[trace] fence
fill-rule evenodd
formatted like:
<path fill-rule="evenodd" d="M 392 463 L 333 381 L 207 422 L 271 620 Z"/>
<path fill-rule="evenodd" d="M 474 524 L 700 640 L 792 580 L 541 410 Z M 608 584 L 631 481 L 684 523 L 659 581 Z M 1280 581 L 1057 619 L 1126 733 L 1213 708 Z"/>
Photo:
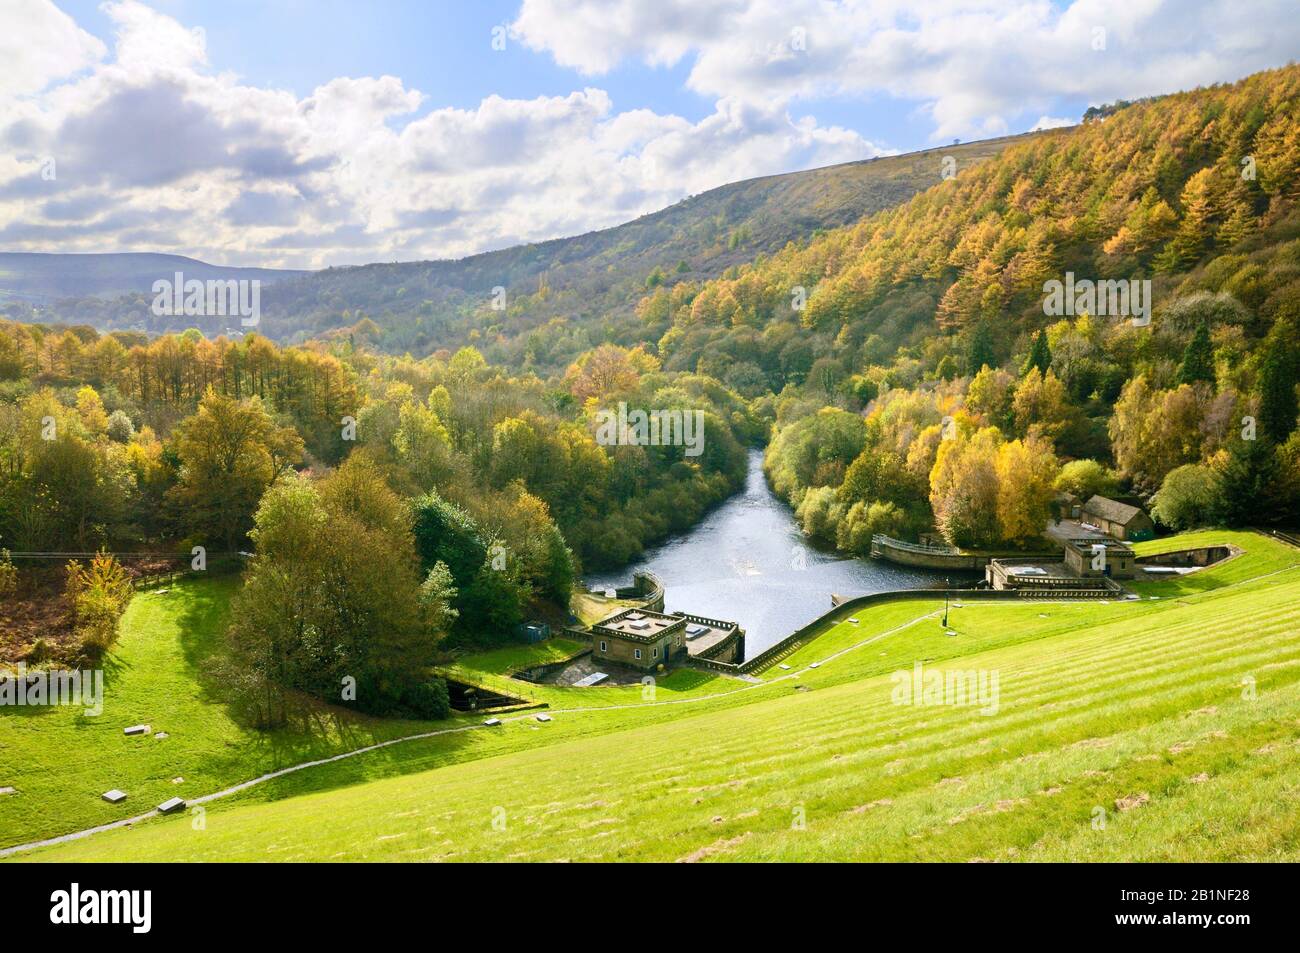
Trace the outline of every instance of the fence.
<path fill-rule="evenodd" d="M 9 552 L 8 557 L 15 562 L 28 561 L 51 561 L 63 563 L 74 561 L 89 561 L 101 555 L 107 555 L 117 559 L 119 563 L 142 559 L 153 560 L 174 560 L 181 563 L 184 568 L 132 577 L 131 583 L 134 589 L 139 590 L 155 588 L 162 585 L 172 585 L 200 571 L 190 568 L 191 554 L 163 553 L 35 552 Z M 240 571 L 244 565 L 245 553 L 210 553 L 205 572 L 217 574 Z"/>
<path fill-rule="evenodd" d="M 912 543 L 892 538 L 882 534 L 875 534 L 872 539 L 873 547 L 878 544 L 883 547 L 887 547 L 905 551 L 930 554 L 931 553 L 954 555 L 961 555 L 961 550 L 953 546 L 927 543 Z"/>
<path fill-rule="evenodd" d="M 892 590 L 855 597 L 843 602 L 752 658 L 740 663 L 729 663 L 693 658 L 688 661 L 692 666 L 734 676 L 751 674 L 775 664 L 821 634 L 834 619 L 855 610 L 878 604 L 902 600 L 952 598 L 968 601 L 1087 599 L 1102 599 L 1112 597 L 1125 591 L 1108 579 L 1106 589 L 1039 590 L 938 589 Z"/>
<path fill-rule="evenodd" d="M 1268 534 L 1294 547 L 1300 547 L 1300 539 L 1292 534 L 1277 530 L 1267 530 Z"/>

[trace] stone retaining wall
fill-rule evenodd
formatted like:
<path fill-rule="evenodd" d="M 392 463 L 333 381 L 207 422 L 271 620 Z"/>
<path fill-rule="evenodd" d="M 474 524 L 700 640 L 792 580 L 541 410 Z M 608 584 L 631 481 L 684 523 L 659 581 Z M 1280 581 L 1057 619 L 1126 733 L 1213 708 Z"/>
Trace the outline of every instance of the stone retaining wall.
<path fill-rule="evenodd" d="M 902 565 L 938 570 L 962 570 L 977 571 L 983 569 L 992 559 L 1001 558 L 1059 558 L 1059 551 L 1019 552 L 1006 551 L 977 554 L 964 552 L 950 547 L 935 547 L 909 543 L 878 534 L 872 538 L 871 555 Z"/>
<path fill-rule="evenodd" d="M 827 623 L 854 610 L 878 604 L 910 599 L 941 599 L 947 591 L 949 598 L 966 601 L 1004 601 L 1058 599 L 1099 599 L 1119 597 L 1123 592 L 1117 585 L 1113 588 L 1040 591 L 1016 590 L 929 590 L 925 589 L 893 590 L 850 598 L 749 660 L 738 664 L 732 664 L 706 659 L 691 658 L 687 664 L 699 668 L 735 676 L 744 676 L 767 668 L 791 654 L 803 645 L 822 634 Z"/>

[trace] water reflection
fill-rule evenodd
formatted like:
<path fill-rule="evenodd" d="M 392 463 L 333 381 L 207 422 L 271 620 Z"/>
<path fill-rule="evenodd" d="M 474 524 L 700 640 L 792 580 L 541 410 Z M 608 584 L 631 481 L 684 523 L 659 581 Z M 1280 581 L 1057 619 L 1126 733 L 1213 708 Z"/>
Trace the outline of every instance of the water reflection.
<path fill-rule="evenodd" d="M 890 589 L 915 588 L 942 583 L 943 574 L 914 569 L 872 559 L 849 559 L 811 547 L 799 529 L 791 510 L 770 491 L 761 469 L 762 453 L 756 450 L 750 452 L 745 490 L 723 503 L 689 532 L 666 541 L 625 569 L 586 577 L 590 587 L 626 585 L 637 568 L 653 571 L 666 586 L 666 608 L 739 622 L 746 631 L 746 655 L 750 658 L 830 608 L 832 593 L 850 596 Z"/>

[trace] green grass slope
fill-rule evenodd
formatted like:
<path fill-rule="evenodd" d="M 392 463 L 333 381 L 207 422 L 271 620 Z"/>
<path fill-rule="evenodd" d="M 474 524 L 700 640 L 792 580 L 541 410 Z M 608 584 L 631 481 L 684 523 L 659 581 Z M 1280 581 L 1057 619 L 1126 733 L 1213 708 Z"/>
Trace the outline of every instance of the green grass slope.
<path fill-rule="evenodd" d="M 560 707 L 566 690 L 550 689 L 554 722 L 542 726 L 526 714 L 499 727 L 462 731 L 475 747 L 473 761 L 441 750 L 442 738 L 393 746 L 404 771 L 441 764 L 437 769 L 371 781 L 370 754 L 301 772 L 293 788 L 260 792 L 259 803 L 212 801 L 200 831 L 186 818 L 160 819 L 25 855 L 39 860 L 505 860 L 899 859 L 903 860 L 1296 859 L 1300 856 L 1300 637 L 1296 633 L 1300 553 L 1253 534 L 1213 532 L 1143 545 L 1144 550 L 1233 541 L 1246 554 L 1183 579 L 1181 590 L 1123 603 L 972 603 L 952 612 L 953 637 L 943 634 L 929 600 L 887 605 L 840 620 L 759 685 L 719 678 L 674 696 L 631 702 L 622 688 L 604 706 Z M 930 668 L 998 673 L 999 693 L 995 714 L 969 706 L 895 704 L 891 674 L 919 660 Z"/>
<path fill-rule="evenodd" d="M 16 794 L 0 795 L 0 849 L 138 816 L 174 795 L 191 798 L 217 792 L 276 770 L 403 737 L 438 732 L 437 738 L 377 752 L 342 764 L 284 777 L 240 794 L 241 800 L 273 798 L 473 759 L 580 734 L 608 730 L 625 716 L 624 707 L 646 703 L 640 685 L 591 690 L 528 685 L 500 673 L 565 658 L 581 648 L 560 638 L 532 647 L 519 646 L 471 656 L 448 668 L 448 674 L 537 703 L 610 709 L 585 722 L 542 737 L 467 735 L 460 729 L 480 725 L 483 716 L 467 714 L 436 722 L 369 718 L 341 708 L 318 705 L 284 729 L 267 734 L 238 725 L 227 708 L 224 686 L 209 674 L 209 661 L 220 652 L 230 599 L 239 583 L 231 578 L 183 582 L 166 592 L 137 595 L 123 618 L 120 639 L 105 660 L 104 713 L 88 717 L 81 708 L 0 708 L 0 787 L 15 787 Z M 655 688 L 658 699 L 687 698 L 736 687 L 736 681 L 693 671 L 677 671 Z M 124 736 L 123 727 L 144 722 L 168 738 Z M 114 806 L 101 800 L 100 794 L 115 788 L 128 792 L 128 800 Z M 651 717 L 669 719 L 672 708 L 660 708 Z"/>
<path fill-rule="evenodd" d="M 0 797 L 0 847 L 137 815 L 174 796 L 192 797 L 288 764 L 328 755 L 427 727 L 424 723 L 366 719 L 340 709 L 318 708 L 310 723 L 274 733 L 255 732 L 237 725 L 222 703 L 222 686 L 205 675 L 205 664 L 218 647 L 237 580 L 228 577 L 180 585 L 165 593 L 142 593 L 133 600 L 123 620 L 120 641 L 105 660 L 103 713 L 88 717 L 80 707 L 4 708 L 0 718 L 0 786 L 14 786 L 18 793 Z M 124 736 L 123 727 L 144 722 L 168 738 Z M 114 806 L 100 800 L 101 794 L 115 787 L 129 793 L 127 802 Z"/>

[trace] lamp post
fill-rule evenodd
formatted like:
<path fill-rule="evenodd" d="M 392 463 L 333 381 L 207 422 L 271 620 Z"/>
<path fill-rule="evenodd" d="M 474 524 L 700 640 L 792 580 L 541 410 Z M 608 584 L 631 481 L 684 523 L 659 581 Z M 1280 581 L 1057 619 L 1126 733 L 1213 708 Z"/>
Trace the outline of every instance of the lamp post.
<path fill-rule="evenodd" d="M 945 577 L 945 609 L 943 619 L 943 626 L 946 630 L 948 626 L 949 604 L 949 600 L 950 578 Z"/>

